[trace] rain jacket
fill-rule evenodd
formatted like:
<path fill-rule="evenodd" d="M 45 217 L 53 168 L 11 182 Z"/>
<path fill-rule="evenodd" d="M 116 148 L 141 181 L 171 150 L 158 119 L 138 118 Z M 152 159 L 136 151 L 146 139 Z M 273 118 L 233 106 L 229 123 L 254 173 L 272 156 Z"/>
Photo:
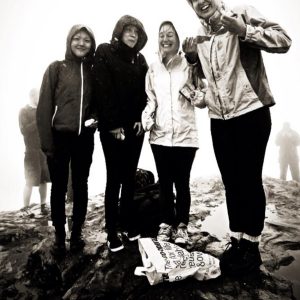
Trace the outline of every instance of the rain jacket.
<path fill-rule="evenodd" d="M 145 45 L 147 41 L 147 35 L 141 22 L 132 16 L 124 15 L 117 23 L 113 31 L 111 43 L 104 43 L 99 45 L 95 54 L 95 64 L 93 68 L 94 90 L 94 95 L 95 105 L 98 115 L 99 125 L 99 129 L 111 130 L 128 126 L 132 127 L 135 122 L 141 122 L 141 113 L 145 106 L 147 97 L 145 91 L 145 77 L 148 67 L 144 56 L 139 52 Z M 121 41 L 123 30 L 126 25 L 135 25 L 138 29 L 138 41 L 134 48 L 130 48 Z"/>
<path fill-rule="evenodd" d="M 287 52 L 291 44 L 291 39 L 287 34 L 277 23 L 267 20 L 254 8 L 250 6 L 240 6 L 231 11 L 242 18 L 246 25 L 246 34 L 245 38 L 240 38 L 231 32 L 220 29 L 217 33 L 213 32 L 211 26 L 207 24 L 204 20 L 200 19 L 201 24 L 198 34 L 209 38 L 197 45 L 199 58 L 201 63 L 204 74 L 209 84 L 209 88 L 205 98 L 206 104 L 209 109 L 209 114 L 211 118 L 224 119 L 230 119 L 264 106 L 273 106 L 275 102 L 269 86 L 261 52 L 261 50 L 273 53 L 283 53 Z"/>
<path fill-rule="evenodd" d="M 185 58 L 178 53 L 169 64 L 167 70 L 160 56 L 158 61 L 152 64 L 149 69 L 146 76 L 146 90 L 148 97 L 147 105 L 142 114 L 142 122 L 144 130 L 150 130 L 149 143 L 165 146 L 194 147 L 198 148 L 198 137 L 195 117 L 194 106 L 179 93 L 180 89 L 191 80 L 190 73 L 190 67 Z"/>
<path fill-rule="evenodd" d="M 37 109 L 37 122 L 41 143 L 42 150 L 47 154 L 53 153 L 54 148 L 52 131 L 54 129 L 61 132 L 68 132 L 80 134 L 84 126 L 84 122 L 91 117 L 91 99 L 92 95 L 91 86 L 91 71 L 93 56 L 95 49 L 95 39 L 91 30 L 87 27 L 83 25 L 74 25 L 71 29 L 67 38 L 65 59 L 62 61 L 56 61 L 50 64 L 44 75 L 40 91 L 39 101 Z M 86 29 L 92 40 L 92 44 L 90 52 L 83 58 L 79 58 L 74 55 L 71 50 L 71 40 L 74 35 L 82 29 Z"/>

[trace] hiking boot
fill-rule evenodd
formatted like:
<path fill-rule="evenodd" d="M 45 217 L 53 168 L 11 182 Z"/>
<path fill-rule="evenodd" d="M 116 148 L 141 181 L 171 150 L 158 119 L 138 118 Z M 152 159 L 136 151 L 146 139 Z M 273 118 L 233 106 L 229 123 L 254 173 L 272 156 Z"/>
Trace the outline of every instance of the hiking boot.
<path fill-rule="evenodd" d="M 111 233 L 113 234 L 108 234 L 107 239 L 107 245 L 110 251 L 115 252 L 117 252 L 125 248 L 124 247 L 124 246 L 121 239 L 117 233 Z"/>
<path fill-rule="evenodd" d="M 220 268 L 222 273 L 228 273 L 228 269 L 232 261 L 236 260 L 239 254 L 239 242 L 236 238 L 232 237 L 231 236 L 231 241 L 227 243 L 227 246 L 220 258 Z"/>
<path fill-rule="evenodd" d="M 40 209 L 41 215 L 44 215 L 45 216 L 49 214 L 49 210 L 46 205 L 47 204 L 41 204 Z"/>
<path fill-rule="evenodd" d="M 185 223 L 180 223 L 177 228 L 174 235 L 174 240 L 175 244 L 187 244 L 189 239 L 187 229 L 187 225 L 183 224 Z"/>
<path fill-rule="evenodd" d="M 52 247 L 51 251 L 53 255 L 57 256 L 64 255 L 66 251 L 65 240 L 66 235 L 64 229 L 59 229 L 61 230 L 56 230 L 55 235 L 55 240 L 52 246 Z"/>
<path fill-rule="evenodd" d="M 136 230 L 132 229 L 133 230 L 129 230 L 125 232 L 124 231 L 124 235 L 128 238 L 129 241 L 135 241 L 141 237 L 140 233 Z"/>
<path fill-rule="evenodd" d="M 70 239 L 70 251 L 74 253 L 80 251 L 84 249 L 86 243 L 85 242 L 83 238 L 82 239 L 81 230 L 80 232 L 72 231 Z"/>
<path fill-rule="evenodd" d="M 230 254 L 226 254 L 224 260 L 224 254 L 220 260 L 220 264 L 221 272 L 228 275 L 235 276 L 239 276 L 250 273 L 250 272 L 259 271 L 259 268 L 262 262 L 259 250 L 259 242 L 252 242 L 242 238 L 234 247 Z"/>
<path fill-rule="evenodd" d="M 158 232 L 157 239 L 159 241 L 170 241 L 170 240 L 172 236 L 173 230 L 172 226 L 165 223 L 161 223 L 159 226 L 160 228 Z"/>

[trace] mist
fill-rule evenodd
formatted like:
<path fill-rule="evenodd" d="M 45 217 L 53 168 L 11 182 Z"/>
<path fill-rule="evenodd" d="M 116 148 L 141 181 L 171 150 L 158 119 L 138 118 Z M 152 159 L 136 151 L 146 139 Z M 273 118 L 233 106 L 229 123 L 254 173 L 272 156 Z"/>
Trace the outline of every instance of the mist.
<path fill-rule="evenodd" d="M 1 45 L 0 92 L 1 109 L 0 114 L 0 138 L 1 142 L 0 153 L 0 211 L 21 208 L 23 204 L 22 192 L 25 181 L 23 168 L 24 148 L 23 138 L 18 127 L 18 115 L 20 108 L 26 104 L 29 98 L 29 89 L 40 86 L 43 74 L 49 64 L 55 60 L 60 60 L 64 58 L 67 33 L 72 25 L 78 23 L 86 24 L 94 31 L 97 44 L 109 41 L 115 24 L 122 15 L 129 14 L 139 18 L 144 24 L 148 37 L 148 43 L 142 51 L 149 65 L 156 59 L 158 28 L 161 22 L 165 20 L 173 21 L 178 31 L 181 41 L 187 36 L 195 36 L 198 26 L 198 19 L 185 0 L 162 0 L 158 1 L 118 0 L 113 1 L 89 0 L 84 1 L 74 0 L 0 0 L 0 41 Z M 263 175 L 279 178 L 278 148 L 275 144 L 275 137 L 284 122 L 288 121 L 293 129 L 300 133 L 300 103 L 298 89 L 300 82 L 300 0 L 287 0 L 283 2 L 275 0 L 251 0 L 247 1 L 227 0 L 229 6 L 246 3 L 254 6 L 266 17 L 279 23 L 288 33 L 293 41 L 290 51 L 286 54 L 277 54 L 263 53 L 264 60 L 271 89 L 277 104 L 271 108 L 273 126 L 267 150 Z M 210 138 L 209 120 L 206 109 L 197 111 L 197 119 L 200 147 L 197 152 L 191 174 L 191 178 L 219 176 Z M 90 196 L 104 192 L 106 171 L 98 131 L 95 135 L 95 148 L 89 181 L 89 192 Z M 153 158 L 146 135 L 139 166 L 152 171 L 157 177 Z M 37 191 L 34 191 L 32 201 L 38 202 Z"/>

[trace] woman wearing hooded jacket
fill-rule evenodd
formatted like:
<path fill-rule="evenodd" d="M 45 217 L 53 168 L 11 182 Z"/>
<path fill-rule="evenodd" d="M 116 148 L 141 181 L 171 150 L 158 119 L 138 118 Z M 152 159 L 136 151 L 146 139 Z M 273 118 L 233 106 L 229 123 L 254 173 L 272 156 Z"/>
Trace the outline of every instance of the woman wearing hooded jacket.
<path fill-rule="evenodd" d="M 134 210 L 133 201 L 135 186 L 135 176 L 143 142 L 144 134 L 141 123 L 141 113 L 146 104 L 145 77 L 148 67 L 144 56 L 139 52 L 145 45 L 147 41 L 147 35 L 141 22 L 132 16 L 126 15 L 119 19 L 113 31 L 111 42 L 100 44 L 96 51 L 93 71 L 94 81 L 94 97 L 96 109 L 98 113 L 100 137 L 106 162 L 107 176 L 105 195 L 105 216 L 108 246 L 111 251 L 115 252 L 125 248 L 118 234 L 118 225 L 124 231 L 131 242 L 140 237 L 137 227 L 137 215 Z M 120 190 L 121 190 L 120 203 L 120 212 L 118 207 Z"/>
<path fill-rule="evenodd" d="M 45 73 L 42 82 L 37 110 L 37 123 L 42 149 L 46 155 L 52 184 L 50 201 L 52 222 L 55 229 L 55 241 L 53 249 L 57 254 L 62 254 L 65 250 L 65 224 L 66 220 L 65 209 L 65 200 L 68 182 L 69 164 L 72 175 L 73 203 L 72 230 L 70 242 L 70 249 L 75 251 L 83 248 L 85 243 L 81 236 L 81 231 L 86 217 L 88 198 L 88 179 L 94 146 L 94 128 L 85 127 L 85 121 L 91 118 L 91 69 L 95 46 L 95 41 L 93 33 L 88 27 L 79 24 L 72 27 L 69 32 L 67 39 L 67 48 L 64 60 L 51 63 Z"/>
<path fill-rule="evenodd" d="M 155 161 L 159 179 L 160 187 L 160 206 L 161 222 L 157 236 L 157 240 L 168 241 L 173 238 L 175 243 L 184 244 L 188 242 L 187 226 L 189 221 L 189 213 L 191 200 L 189 184 L 190 177 L 190 173 L 198 145 L 198 140 L 194 108 L 194 99 L 188 100 L 180 93 L 187 84 L 192 84 L 191 77 L 192 67 L 188 65 L 186 60 L 179 52 L 179 38 L 176 30 L 173 24 L 169 21 L 165 21 L 160 25 L 159 32 L 159 60 L 151 65 L 146 75 L 146 90 L 148 97 L 147 105 L 142 114 L 142 121 L 144 129 L 150 131 L 150 142 Z M 176 202 L 174 201 L 173 190 L 174 183 L 176 191 Z"/>

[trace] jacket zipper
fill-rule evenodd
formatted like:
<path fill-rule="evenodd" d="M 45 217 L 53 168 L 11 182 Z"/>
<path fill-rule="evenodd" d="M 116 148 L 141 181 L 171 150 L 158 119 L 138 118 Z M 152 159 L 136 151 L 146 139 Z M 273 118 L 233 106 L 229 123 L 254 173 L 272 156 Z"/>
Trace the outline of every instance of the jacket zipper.
<path fill-rule="evenodd" d="M 82 122 L 82 115 L 83 99 L 83 79 L 84 81 L 83 74 L 83 63 L 81 62 L 80 70 L 81 76 L 81 87 L 80 104 L 80 108 L 79 125 L 79 129 L 78 134 L 79 136 L 81 132 Z"/>
<path fill-rule="evenodd" d="M 215 85 L 216 89 L 217 88 L 217 84 L 213 68 L 212 57 L 212 53 L 213 45 L 215 37 L 215 35 L 213 35 L 211 39 L 210 50 L 210 62 L 212 75 Z M 223 111 L 223 107 L 219 94 L 218 90 L 217 93 L 217 97 L 220 105 L 221 115 L 224 120 L 225 120 L 224 114 Z"/>
<path fill-rule="evenodd" d="M 173 114 L 173 104 L 172 89 L 172 80 L 171 71 L 168 71 L 170 78 L 170 88 L 171 104 L 171 114 L 172 130 L 172 137 L 171 142 L 173 147 L 173 143 L 174 129 Z"/>
<path fill-rule="evenodd" d="M 51 123 L 53 128 L 54 124 L 54 119 L 56 115 L 58 108 L 57 104 L 55 107 L 55 110 L 52 117 L 52 122 Z"/>

